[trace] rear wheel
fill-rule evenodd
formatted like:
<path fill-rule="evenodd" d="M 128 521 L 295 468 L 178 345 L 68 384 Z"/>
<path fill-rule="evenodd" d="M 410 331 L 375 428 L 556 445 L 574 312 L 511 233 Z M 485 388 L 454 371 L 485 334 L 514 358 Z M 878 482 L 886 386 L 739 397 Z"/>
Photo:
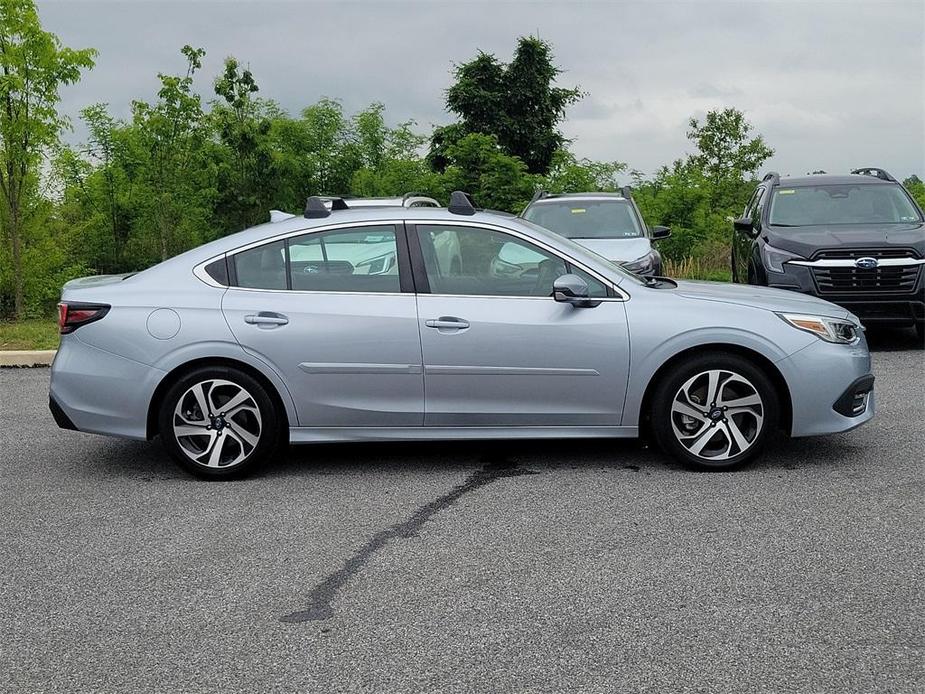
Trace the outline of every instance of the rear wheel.
<path fill-rule="evenodd" d="M 687 466 L 708 470 L 727 470 L 743 465 L 757 456 L 770 432 L 777 428 L 779 405 L 775 388 L 764 372 L 747 359 L 737 355 L 717 352 L 689 359 L 670 371 L 657 386 L 652 400 L 651 419 L 652 429 L 661 448 Z"/>
<path fill-rule="evenodd" d="M 244 476 L 266 461 L 274 452 L 280 440 L 279 418 L 271 399 L 262 385 L 247 373 L 231 367 L 204 367 L 181 377 L 166 393 L 159 415 L 159 430 L 165 446 L 174 458 L 186 469 L 197 476 L 208 479 L 228 479 Z"/>

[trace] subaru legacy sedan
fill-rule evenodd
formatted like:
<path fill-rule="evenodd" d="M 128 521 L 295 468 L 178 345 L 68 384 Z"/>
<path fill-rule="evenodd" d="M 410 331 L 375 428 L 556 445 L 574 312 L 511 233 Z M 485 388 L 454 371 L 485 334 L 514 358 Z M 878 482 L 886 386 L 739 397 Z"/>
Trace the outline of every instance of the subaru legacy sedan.
<path fill-rule="evenodd" d="M 448 208 L 371 207 L 351 210 L 344 201 L 309 198 L 304 215 L 264 224 L 204 245 L 134 275 L 83 278 L 65 284 L 60 309 L 61 345 L 51 370 L 50 407 L 57 424 L 67 429 L 139 439 L 160 436 L 167 450 L 189 471 L 205 478 L 230 478 L 253 471 L 289 443 L 455 439 L 518 439 L 652 436 L 665 452 L 693 468 L 728 469 L 753 459 L 776 428 L 798 437 L 847 431 L 869 420 L 875 411 L 868 345 L 855 315 L 820 298 L 767 288 L 637 277 L 566 238 L 520 219 L 477 211 L 463 193 L 454 193 Z"/>

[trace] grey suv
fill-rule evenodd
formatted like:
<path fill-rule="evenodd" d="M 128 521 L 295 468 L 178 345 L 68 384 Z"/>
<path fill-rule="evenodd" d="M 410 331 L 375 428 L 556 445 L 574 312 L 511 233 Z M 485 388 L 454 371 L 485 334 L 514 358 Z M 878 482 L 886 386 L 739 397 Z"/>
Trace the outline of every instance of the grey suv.
<path fill-rule="evenodd" d="M 915 325 L 921 339 L 925 336 L 925 284 L 922 267 L 925 263 L 925 225 L 922 212 L 904 187 L 886 171 L 878 168 L 855 169 L 850 175 L 817 175 L 782 177 L 775 173 L 767 174 L 754 192 L 740 219 L 735 219 L 731 262 L 734 281 L 797 291 L 827 299 L 852 311 L 866 324 Z"/>
<path fill-rule="evenodd" d="M 644 276 L 658 276 L 662 274 L 662 258 L 651 242 L 669 237 L 670 228 L 662 226 L 648 227 L 632 197 L 630 188 L 625 187 L 618 193 L 589 192 L 556 195 L 539 191 L 521 214 L 522 218 L 546 228 L 585 247 L 636 274 Z"/>

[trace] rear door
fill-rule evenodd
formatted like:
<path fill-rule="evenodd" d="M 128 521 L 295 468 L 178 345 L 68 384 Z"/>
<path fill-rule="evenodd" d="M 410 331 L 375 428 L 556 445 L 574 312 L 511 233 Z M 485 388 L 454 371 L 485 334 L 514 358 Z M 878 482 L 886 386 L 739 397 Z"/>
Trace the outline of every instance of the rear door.
<path fill-rule="evenodd" d="M 283 375 L 297 406 L 300 427 L 394 426 L 420 426 L 423 422 L 423 373 L 417 313 L 403 226 L 378 222 L 315 231 L 247 249 L 231 256 L 232 285 L 223 298 L 223 311 L 236 338 L 244 348 L 266 362 Z"/>
<path fill-rule="evenodd" d="M 418 307 L 425 370 L 426 426 L 617 426 L 621 423 L 629 361 L 627 326 L 623 303 L 603 283 L 547 249 L 498 229 L 449 223 L 421 224 L 411 227 L 409 235 L 418 291 Z M 594 308 L 577 308 L 552 299 L 552 281 L 569 271 L 583 275 L 593 294 L 603 300 Z M 444 248 L 452 248 L 455 262 L 446 263 Z"/>

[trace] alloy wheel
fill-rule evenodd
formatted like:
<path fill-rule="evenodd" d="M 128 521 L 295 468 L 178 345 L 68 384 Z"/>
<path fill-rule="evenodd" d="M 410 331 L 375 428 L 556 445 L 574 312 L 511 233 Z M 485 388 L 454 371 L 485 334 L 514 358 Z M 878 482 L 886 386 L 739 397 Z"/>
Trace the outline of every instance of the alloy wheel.
<path fill-rule="evenodd" d="M 697 374 L 686 381 L 675 394 L 671 406 L 671 423 L 675 436 L 689 453 L 706 462 L 728 460 L 745 452 L 753 445 L 760 435 L 764 421 L 764 404 L 758 390 L 749 380 L 730 370 L 712 369 Z"/>
<path fill-rule="evenodd" d="M 242 464 L 259 444 L 263 423 L 259 408 L 255 399 L 246 389 L 234 382 L 222 379 L 209 379 L 197 383 L 185 391 L 178 401 L 173 414 L 173 433 L 182 452 L 195 464 L 210 468 L 229 468 Z"/>

